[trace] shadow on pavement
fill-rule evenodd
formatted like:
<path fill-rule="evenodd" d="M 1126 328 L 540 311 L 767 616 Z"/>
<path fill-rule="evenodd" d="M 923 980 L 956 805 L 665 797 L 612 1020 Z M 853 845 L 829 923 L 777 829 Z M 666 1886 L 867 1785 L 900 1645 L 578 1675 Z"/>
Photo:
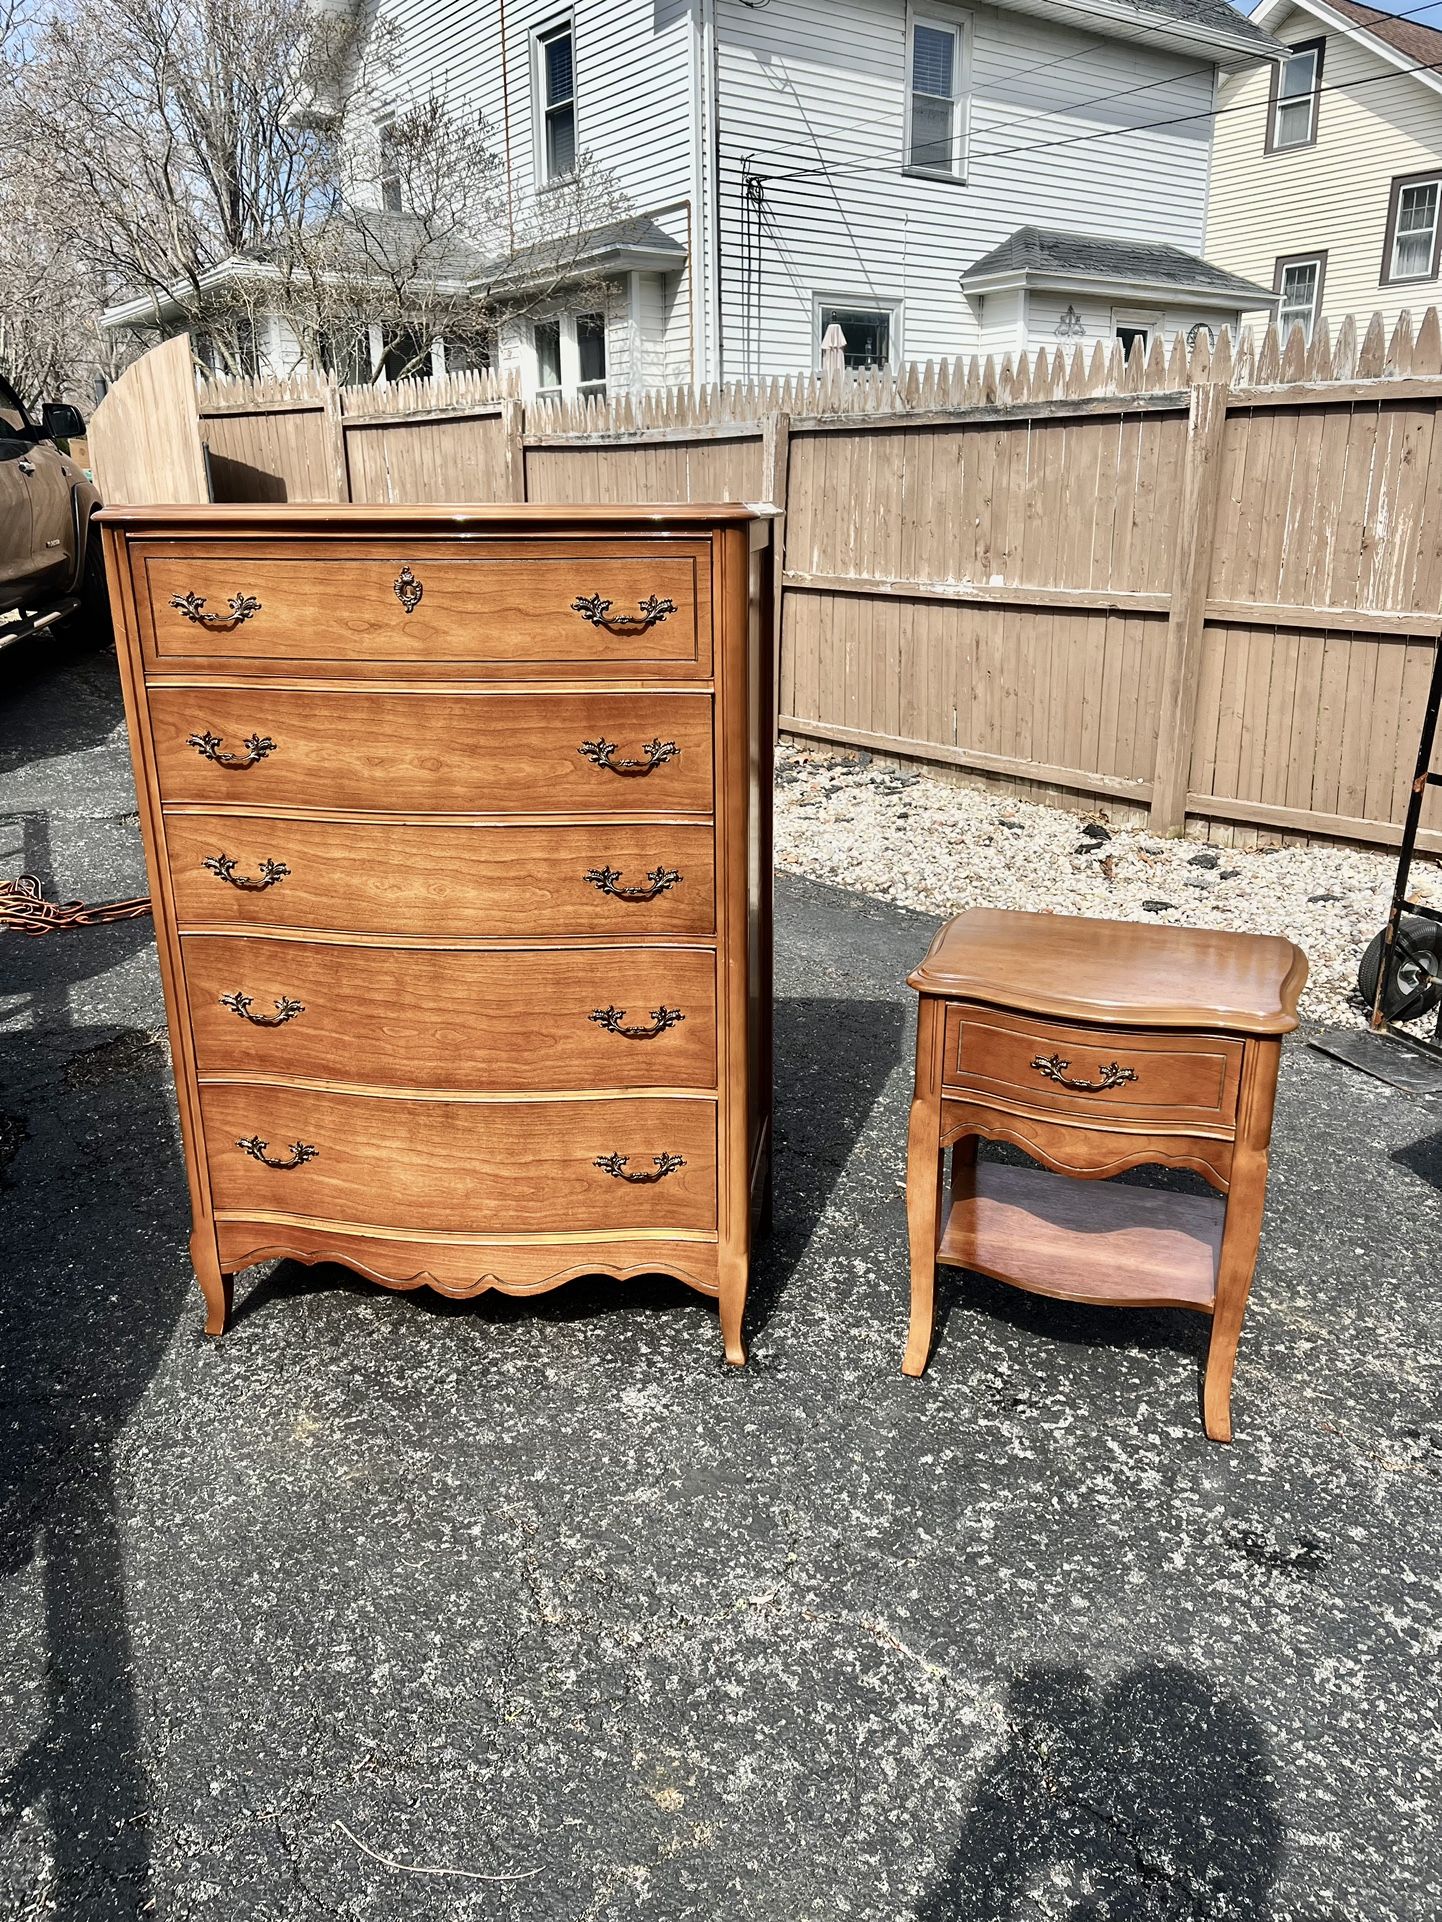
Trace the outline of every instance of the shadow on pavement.
<path fill-rule="evenodd" d="M 66 984 L 116 964 L 151 936 L 148 922 L 33 937 L 0 935 L 5 987 L 25 997 L 0 1044 L 0 1180 L 6 1259 L 0 1271 L 0 1394 L 6 1433 L 0 1453 L 0 1572 L 20 1608 L 34 1608 L 37 1678 L 32 1716 L 0 1750 L 0 1834 L 29 1807 L 42 1811 L 53 1835 L 48 1911 L 81 1922 L 119 1922 L 145 1912 L 149 1895 L 148 1800 L 126 1618 L 122 1553 L 113 1478 L 115 1440 L 158 1367 L 182 1307 L 187 1278 L 177 1263 L 184 1200 L 167 1057 L 153 1033 L 134 1027 L 68 1025 Z"/>
<path fill-rule="evenodd" d="M 1046 1905 L 1046 1914 L 1068 1914 L 1073 1922 L 1190 1922 L 1201 1915 L 1226 1915 L 1236 1922 L 1264 1922 L 1270 1911 L 1269 1892 L 1282 1860 L 1282 1827 L 1271 1788 L 1268 1746 L 1252 1714 L 1183 1665 L 1141 1664 L 1103 1685 L 1077 1667 L 1037 1665 L 1020 1674 L 1009 1689 L 1007 1744 L 984 1773 L 946 1868 L 916 1909 L 916 1922 L 1009 1922 L 1040 1912 L 1035 1896 L 1064 1897 L 1069 1909 Z"/>

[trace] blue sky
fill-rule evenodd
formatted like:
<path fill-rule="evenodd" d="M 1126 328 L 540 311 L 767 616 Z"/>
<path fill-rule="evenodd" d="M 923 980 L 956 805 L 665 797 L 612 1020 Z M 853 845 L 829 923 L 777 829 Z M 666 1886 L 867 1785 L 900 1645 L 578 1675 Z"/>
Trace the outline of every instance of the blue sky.
<path fill-rule="evenodd" d="M 1378 5 L 1376 0 L 1362 0 L 1362 3 L 1373 4 L 1376 11 L 1397 14 L 1404 13 L 1417 22 L 1442 29 L 1442 0 L 1416 11 L 1404 0 L 1387 0 L 1386 4 Z M 1261 0 L 1237 0 L 1243 13 L 1249 14 L 1255 11 Z"/>

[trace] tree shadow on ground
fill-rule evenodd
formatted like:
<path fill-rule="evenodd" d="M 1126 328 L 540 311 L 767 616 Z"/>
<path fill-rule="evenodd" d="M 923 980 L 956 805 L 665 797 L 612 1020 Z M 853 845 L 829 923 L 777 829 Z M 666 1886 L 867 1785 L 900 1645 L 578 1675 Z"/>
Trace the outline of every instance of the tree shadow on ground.
<path fill-rule="evenodd" d="M 1260 1727 L 1246 1709 L 1185 1666 L 1159 1662 L 1140 1665 L 1103 1684 L 1078 1667 L 1037 1665 L 1017 1676 L 1008 1694 L 1006 1745 L 985 1770 L 945 1869 L 915 1910 L 915 1922 L 1018 1922 L 1026 1916 L 1066 1917 L 1068 1922 L 1191 1922 L 1213 1914 L 1241 1922 L 1265 1922 L 1282 1853 L 1282 1827 L 1271 1786 L 1269 1749 Z"/>

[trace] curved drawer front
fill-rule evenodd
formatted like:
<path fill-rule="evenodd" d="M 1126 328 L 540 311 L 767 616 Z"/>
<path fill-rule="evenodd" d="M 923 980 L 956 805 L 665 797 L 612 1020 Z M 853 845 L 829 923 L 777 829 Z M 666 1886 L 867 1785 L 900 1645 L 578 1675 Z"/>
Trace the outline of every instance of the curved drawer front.
<path fill-rule="evenodd" d="M 1229 1131 L 1234 1127 L 1244 1043 L 1230 1038 L 1150 1030 L 1090 1029 L 961 1004 L 947 1008 L 943 1081 L 948 1092 L 974 1089 L 994 1100 L 1077 1121 L 1132 1121 L 1141 1125 Z"/>
<path fill-rule="evenodd" d="M 485 951 L 409 949 L 239 935 L 186 935 L 181 942 L 198 1073 L 283 1075 L 384 1087 L 489 1091 L 650 1087 L 713 1089 L 717 1084 L 714 951 L 652 947 Z"/>
<path fill-rule="evenodd" d="M 148 693 L 159 784 L 165 801 L 438 813 L 710 812 L 713 804 L 711 696 L 704 693 L 511 693 L 311 691 L 270 687 L 154 687 Z"/>
<path fill-rule="evenodd" d="M 695 935 L 714 931 L 712 827 L 668 821 L 563 826 L 462 826 L 299 819 L 295 817 L 169 813 L 164 823 L 178 920 L 182 927 L 234 924 L 403 935 L 519 936 L 668 934 Z"/>
<path fill-rule="evenodd" d="M 204 661 L 258 674 L 307 663 L 320 673 L 373 673 L 379 665 L 439 678 L 494 674 L 522 678 L 540 670 L 633 676 L 659 670 L 696 677 L 710 672 L 709 548 L 703 543 L 632 541 L 620 536 L 604 543 L 582 540 L 542 553 L 517 543 L 375 542 L 137 544 L 136 560 L 145 580 L 143 638 L 150 671 Z"/>
<path fill-rule="evenodd" d="M 716 1226 L 716 1105 L 706 1098 L 644 1096 L 566 1100 L 470 1101 L 364 1096 L 241 1084 L 207 1084 L 200 1091 L 214 1206 L 221 1215 L 281 1214 L 399 1230 L 484 1234 L 647 1230 L 709 1232 Z"/>

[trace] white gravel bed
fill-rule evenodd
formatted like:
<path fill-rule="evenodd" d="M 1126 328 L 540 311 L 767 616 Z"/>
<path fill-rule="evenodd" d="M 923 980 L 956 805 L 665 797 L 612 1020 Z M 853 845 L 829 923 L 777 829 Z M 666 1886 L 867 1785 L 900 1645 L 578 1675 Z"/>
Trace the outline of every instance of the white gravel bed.
<path fill-rule="evenodd" d="M 1301 1010 L 1304 1019 L 1324 1025 L 1363 1025 L 1354 996 L 1359 956 L 1386 919 L 1396 862 L 1389 853 L 1327 845 L 1227 848 L 1184 839 L 1162 841 L 1141 830 L 1110 825 L 1104 800 L 1090 817 L 928 778 L 868 760 L 783 746 L 777 750 L 776 865 L 780 869 L 860 891 L 943 919 L 976 905 L 1287 935 L 1304 948 L 1311 964 Z M 1411 897 L 1442 906 L 1442 869 L 1431 859 L 1414 864 Z"/>

